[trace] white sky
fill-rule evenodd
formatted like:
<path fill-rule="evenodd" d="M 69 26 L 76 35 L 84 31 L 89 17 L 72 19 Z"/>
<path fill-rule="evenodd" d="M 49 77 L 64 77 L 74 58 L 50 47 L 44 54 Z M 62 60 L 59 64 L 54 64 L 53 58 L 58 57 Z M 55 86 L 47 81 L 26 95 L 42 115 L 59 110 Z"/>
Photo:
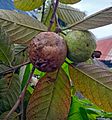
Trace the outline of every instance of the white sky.
<path fill-rule="evenodd" d="M 81 11 L 85 11 L 87 15 L 87 16 L 92 14 L 98 11 L 108 7 L 112 6 L 112 0 L 82 0 L 82 1 L 73 5 L 72 6 L 72 7 L 80 9 Z M 112 36 L 112 24 L 110 25 L 108 25 L 104 27 L 102 27 L 95 29 L 91 30 L 95 35 L 98 39 L 106 37 Z"/>

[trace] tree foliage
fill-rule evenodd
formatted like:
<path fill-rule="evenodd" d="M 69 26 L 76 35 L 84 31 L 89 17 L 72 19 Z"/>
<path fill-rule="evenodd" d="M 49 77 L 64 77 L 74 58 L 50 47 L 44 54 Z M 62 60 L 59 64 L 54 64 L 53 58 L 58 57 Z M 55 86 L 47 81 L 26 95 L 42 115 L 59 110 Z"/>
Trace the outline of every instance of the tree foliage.
<path fill-rule="evenodd" d="M 75 120 L 73 119 L 82 120 L 96 120 L 96 118 L 112 118 L 112 104 L 111 100 L 112 84 L 111 86 L 112 78 L 112 72 L 104 66 L 103 67 L 99 66 L 92 62 L 90 63 L 83 63 L 76 65 L 72 64 L 70 60 L 66 59 L 63 65 L 57 70 L 55 72 L 47 73 L 42 72 L 37 69 L 36 68 L 32 76 L 30 76 L 32 71 L 32 65 L 29 61 L 27 50 L 29 43 L 32 39 L 34 37 L 41 32 L 47 31 L 51 31 L 56 32 L 63 37 L 70 31 L 75 30 L 87 30 L 111 24 L 112 22 L 112 7 L 109 7 L 94 14 L 87 17 L 85 13 L 68 5 L 69 4 L 75 4 L 81 0 L 29 0 L 14 0 L 14 4 L 16 8 L 21 10 L 28 11 L 32 10 L 37 9 L 37 19 L 35 19 L 30 16 L 19 13 L 14 11 L 8 10 L 0 10 L 0 120 L 6 117 L 8 113 L 13 113 L 9 116 L 9 120 L 15 119 L 20 120 L 24 119 L 29 120 L 43 120 L 41 119 L 50 120 Z M 74 95 L 78 92 L 81 92 L 84 98 L 80 99 Z M 15 103 L 20 99 L 20 105 Z M 23 95 L 24 88 L 27 94 Z M 29 85 L 27 83 L 30 79 L 31 77 L 31 81 Z M 10 112 L 14 109 L 14 113 Z M 15 110 L 14 106 L 17 105 Z"/>

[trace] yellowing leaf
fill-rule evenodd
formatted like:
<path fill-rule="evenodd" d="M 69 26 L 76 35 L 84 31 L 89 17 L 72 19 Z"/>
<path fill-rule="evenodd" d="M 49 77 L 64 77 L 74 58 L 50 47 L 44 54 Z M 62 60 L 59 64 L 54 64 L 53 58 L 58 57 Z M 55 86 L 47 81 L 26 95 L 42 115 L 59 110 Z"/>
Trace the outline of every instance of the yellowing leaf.
<path fill-rule="evenodd" d="M 9 120 L 19 120 L 19 117 L 17 113 L 15 112 L 13 113 L 12 113 L 8 119 Z M 9 112 L 8 110 L 7 112 L 5 112 L 0 116 L 0 120 L 3 120 L 5 117 Z"/>
<path fill-rule="evenodd" d="M 28 11 L 33 10 L 40 7 L 43 3 L 44 0 L 14 0 L 14 4 L 16 8 L 21 10 Z"/>
<path fill-rule="evenodd" d="M 26 120 L 59 120 L 63 120 L 67 119 L 68 114 L 70 106 L 71 99 L 70 90 L 70 85 L 69 80 L 67 76 L 63 70 L 61 69 L 58 74 L 58 72 L 47 73 L 46 76 L 39 80 L 35 89 L 30 99 L 27 109 L 26 118 L 27 118 Z"/>
<path fill-rule="evenodd" d="M 68 4 L 74 4 L 81 1 L 82 0 L 60 0 L 61 3 Z"/>
<path fill-rule="evenodd" d="M 89 99 L 94 103 L 103 109 L 107 111 L 112 112 L 112 72 L 107 69 L 101 68 L 98 66 L 94 64 L 90 65 L 91 64 L 79 64 L 81 65 L 77 65 L 79 66 L 75 68 L 70 67 L 69 70 L 70 68 L 70 75 L 72 80 L 73 80 L 76 90 L 82 92 L 80 93 L 84 93 L 82 94 Z"/>

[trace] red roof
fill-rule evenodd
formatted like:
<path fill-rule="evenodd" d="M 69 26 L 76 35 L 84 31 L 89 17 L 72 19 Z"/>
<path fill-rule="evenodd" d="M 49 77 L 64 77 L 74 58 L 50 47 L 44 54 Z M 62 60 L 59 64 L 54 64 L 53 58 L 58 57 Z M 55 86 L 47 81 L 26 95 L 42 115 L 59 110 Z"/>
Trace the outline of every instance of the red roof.
<path fill-rule="evenodd" d="M 103 39 L 97 41 L 97 46 L 96 50 L 98 50 L 102 52 L 102 54 L 100 58 L 102 60 L 112 60 L 112 37 Z"/>

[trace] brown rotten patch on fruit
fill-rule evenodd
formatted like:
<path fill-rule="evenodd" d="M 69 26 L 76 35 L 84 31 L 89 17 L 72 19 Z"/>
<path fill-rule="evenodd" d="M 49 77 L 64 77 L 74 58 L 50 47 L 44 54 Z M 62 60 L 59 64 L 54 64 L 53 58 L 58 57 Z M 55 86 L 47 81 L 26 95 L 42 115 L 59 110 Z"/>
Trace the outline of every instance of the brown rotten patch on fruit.
<path fill-rule="evenodd" d="M 29 46 L 29 49 L 28 49 L 30 61 L 31 61 L 33 65 L 41 71 L 46 72 L 50 72 L 54 71 L 59 68 L 64 61 L 66 57 L 67 51 L 66 43 L 65 42 L 62 37 L 57 34 L 53 32 L 42 32 L 39 34 L 34 38 L 32 40 Z"/>

